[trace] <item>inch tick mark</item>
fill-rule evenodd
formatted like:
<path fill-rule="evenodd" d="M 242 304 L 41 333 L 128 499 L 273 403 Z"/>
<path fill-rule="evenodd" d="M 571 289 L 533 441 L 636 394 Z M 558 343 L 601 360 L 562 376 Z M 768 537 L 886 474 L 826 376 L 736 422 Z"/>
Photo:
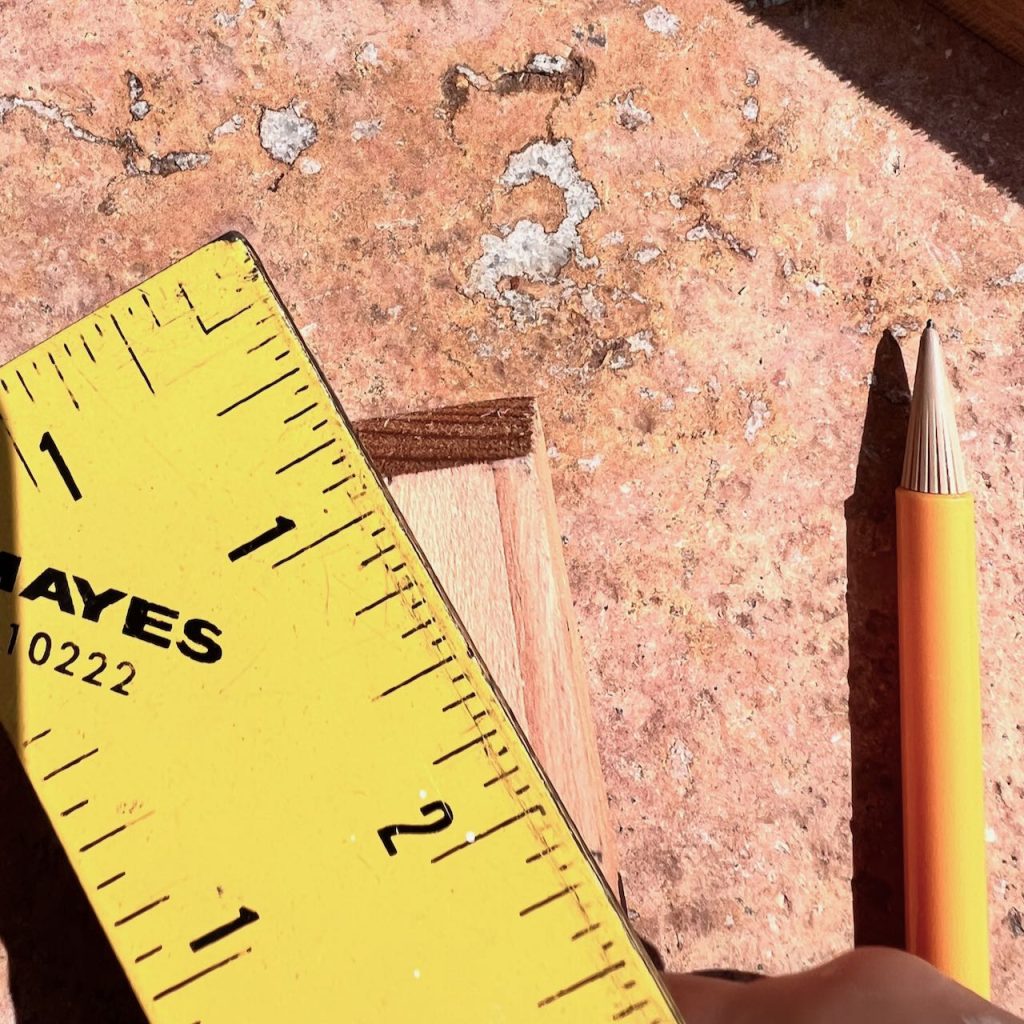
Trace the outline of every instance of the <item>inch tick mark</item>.
<path fill-rule="evenodd" d="M 239 908 L 237 918 L 213 929 L 196 939 L 190 941 L 189 946 L 193 952 L 198 952 L 260 919 L 258 913 L 244 906 Z"/>
<path fill-rule="evenodd" d="M 275 526 L 267 530 L 229 552 L 228 557 L 231 562 L 237 561 L 296 528 L 296 524 L 292 519 L 277 515 Z"/>

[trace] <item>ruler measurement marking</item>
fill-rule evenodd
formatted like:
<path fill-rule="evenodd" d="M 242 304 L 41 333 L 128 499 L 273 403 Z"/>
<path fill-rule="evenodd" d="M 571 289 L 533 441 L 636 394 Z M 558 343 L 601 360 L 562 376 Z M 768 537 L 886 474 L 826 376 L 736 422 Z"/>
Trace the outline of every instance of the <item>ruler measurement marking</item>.
<path fill-rule="evenodd" d="M 484 733 L 470 741 L 441 756 L 433 761 L 433 765 L 437 766 L 462 753 L 478 745 L 484 744 L 486 740 L 496 735 L 497 729 L 493 729 L 488 732 Z"/>
<path fill-rule="evenodd" d="M 23 747 L 27 747 L 38 740 L 44 738 L 53 731 L 49 728 L 38 733 L 27 740 L 23 742 Z"/>
<path fill-rule="evenodd" d="M 442 707 L 442 712 L 446 712 L 466 703 L 478 695 L 474 692 L 471 693 Z"/>
<path fill-rule="evenodd" d="M 577 885 L 570 885 L 559 891 L 534 903 L 519 911 L 519 916 L 524 917 L 553 903 L 562 898 L 575 892 L 580 887 Z"/>
<path fill-rule="evenodd" d="M 80 853 L 87 852 L 111 838 L 115 837 L 127 829 L 127 824 L 123 824 L 119 826 L 95 839 L 88 842 L 79 848 Z"/>
<path fill-rule="evenodd" d="M 400 639 L 406 639 L 415 633 L 419 631 L 427 628 L 434 623 L 434 619 L 430 618 L 402 633 Z"/>
<path fill-rule="evenodd" d="M 295 522 L 289 518 L 281 516 L 276 516 L 276 525 L 230 551 L 228 557 L 231 562 L 235 562 L 296 528 Z"/>
<path fill-rule="evenodd" d="M 498 783 L 500 781 L 511 776 L 519 771 L 519 766 L 515 766 L 484 782 L 482 787 L 487 788 Z"/>
<path fill-rule="evenodd" d="M 322 493 L 326 494 L 334 490 L 355 478 L 356 474 L 353 473 L 330 485 L 323 489 Z"/>
<path fill-rule="evenodd" d="M 278 337 L 275 333 L 256 345 L 246 350 L 246 354 L 252 354 L 265 346 Z M 262 323 L 265 321 L 260 320 L 257 325 Z"/>
<path fill-rule="evenodd" d="M 195 310 L 193 304 L 182 282 L 179 282 L 178 291 L 185 300 L 190 310 Z"/>
<path fill-rule="evenodd" d="M 157 328 L 162 327 L 161 323 L 152 307 L 148 296 L 146 292 L 140 289 L 140 294 L 143 302 L 152 317 L 154 323 Z"/>
<path fill-rule="evenodd" d="M 170 895 L 165 895 L 143 906 L 114 922 L 114 927 L 119 927 L 134 920 L 143 915 L 156 908 L 170 899 Z"/>
<path fill-rule="evenodd" d="M 287 349 L 275 356 L 275 361 L 279 361 L 285 358 L 289 355 L 290 351 Z"/>
<path fill-rule="evenodd" d="M 62 817 L 66 817 L 89 804 L 89 799 L 84 799 L 59 812 Z"/>
<path fill-rule="evenodd" d="M 252 952 L 251 948 L 247 948 L 220 961 L 165 989 L 153 996 L 153 1000 L 157 1001 L 184 988 L 196 981 Z"/>
<path fill-rule="evenodd" d="M 294 459 L 278 469 L 275 475 L 279 475 L 310 458 L 314 455 L 335 444 L 337 439 L 331 438 L 302 455 Z"/>
<path fill-rule="evenodd" d="M 65 485 L 75 501 L 81 500 L 82 494 L 64 458 L 50 432 L 46 431 L 42 436 L 39 447 L 40 451 L 50 456 L 58 471 Z"/>
<path fill-rule="evenodd" d="M 585 936 L 597 930 L 601 927 L 601 923 L 598 922 L 578 931 L 571 936 L 570 941 L 576 941 Z"/>
<path fill-rule="evenodd" d="M 136 964 L 140 963 L 162 951 L 162 945 L 159 945 L 134 958 Z"/>
<path fill-rule="evenodd" d="M 527 857 L 525 863 L 533 863 L 550 854 L 560 848 L 561 844 L 556 843 L 548 846 L 542 850 L 532 855 Z"/>
<path fill-rule="evenodd" d="M 15 440 L 11 431 L 5 419 L 0 415 L 0 420 L 19 460 L 26 471 L 34 486 L 38 489 L 38 483 L 33 473 L 20 448 Z"/>
<path fill-rule="evenodd" d="M 649 1005 L 649 1000 L 645 1000 L 634 1003 L 613 1015 L 612 1020 L 615 1021 L 622 1020 Z"/>
<path fill-rule="evenodd" d="M 237 917 L 231 921 L 215 928 L 189 943 L 191 950 L 197 952 L 219 941 L 244 927 L 259 920 L 259 914 L 249 908 L 243 906 L 239 908 Z"/>
<path fill-rule="evenodd" d="M 542 1000 L 537 1004 L 539 1008 L 549 1005 L 564 997 L 573 993 L 588 985 L 600 980 L 625 967 L 625 961 L 619 961 L 601 970 L 580 980 Z"/>
<path fill-rule="evenodd" d="M 110 317 L 119 335 L 149 390 L 152 394 L 156 394 L 147 374 L 132 347 L 125 336 L 115 315 L 111 312 Z"/>
<path fill-rule="evenodd" d="M 454 660 L 454 656 L 449 656 L 444 659 L 418 672 L 399 683 L 385 690 L 379 695 L 377 699 L 387 696 L 407 686 L 432 673 L 443 666 L 448 664 Z"/>
<path fill-rule="evenodd" d="M 366 567 L 374 561 L 395 549 L 395 545 L 393 543 L 387 547 L 379 550 L 375 553 L 365 559 L 360 563 L 362 567 Z M 419 629 L 423 627 L 415 627 Z M 403 634 L 404 638 L 407 634 Z"/>
<path fill-rule="evenodd" d="M 324 419 L 315 424 L 310 430 L 314 432 L 319 430 L 328 424 L 330 420 Z"/>
<path fill-rule="evenodd" d="M 329 532 L 315 541 L 272 564 L 272 568 L 277 568 L 294 559 L 322 543 L 330 539 L 374 514 L 374 509 L 360 515 L 339 527 Z"/>
<path fill-rule="evenodd" d="M 317 403 L 314 402 L 295 413 L 285 418 L 283 422 L 286 424 L 299 418 L 317 407 Z"/>
<path fill-rule="evenodd" d="M 545 810 L 540 804 L 530 808 L 515 815 L 482 832 L 475 833 L 473 841 L 465 841 L 432 858 L 430 863 L 437 863 L 471 846 L 475 846 L 483 839 L 525 818 L 530 814 L 537 812 L 545 814 Z"/>
<path fill-rule="evenodd" d="M 333 460 L 332 461 L 331 465 L 339 465 L 346 460 L 347 456 L 343 454 Z"/>
<path fill-rule="evenodd" d="M 83 345 L 87 354 L 92 362 L 96 364 L 96 359 L 85 337 L 80 335 Z"/>
<path fill-rule="evenodd" d="M 199 314 L 196 314 L 196 319 L 204 334 L 208 336 L 222 326 L 230 322 L 243 314 L 253 307 L 251 303 L 236 312 L 228 316 L 209 327 L 206 326 Z"/>
<path fill-rule="evenodd" d="M 395 590 L 388 593 L 356 611 L 355 614 L 357 617 L 380 606 L 407 591 L 414 588 L 415 584 L 412 580 Z"/>
<path fill-rule="evenodd" d="M 295 367 L 249 394 L 233 403 L 217 413 L 218 417 L 223 416 L 289 378 L 293 376 L 299 372 L 299 368 Z"/>
<path fill-rule="evenodd" d="M 99 752 L 99 748 L 95 748 L 79 756 L 46 774 L 43 777 L 43 781 L 48 781 L 58 775 L 76 766 Z"/>
<path fill-rule="evenodd" d="M 126 872 L 122 871 L 103 881 L 96 886 L 96 890 L 102 890 L 115 882 L 125 877 Z"/>
<path fill-rule="evenodd" d="M 35 399 L 27 385 L 20 371 L 16 371 L 16 375 L 21 383 L 23 388 L 30 399 L 34 403 Z"/>
<path fill-rule="evenodd" d="M 75 408 L 80 409 L 79 404 L 66 381 L 52 353 L 47 353 L 49 360 L 59 379 L 65 388 Z M 68 350 L 66 344 L 64 349 Z M 70 350 L 68 354 L 70 357 Z"/>

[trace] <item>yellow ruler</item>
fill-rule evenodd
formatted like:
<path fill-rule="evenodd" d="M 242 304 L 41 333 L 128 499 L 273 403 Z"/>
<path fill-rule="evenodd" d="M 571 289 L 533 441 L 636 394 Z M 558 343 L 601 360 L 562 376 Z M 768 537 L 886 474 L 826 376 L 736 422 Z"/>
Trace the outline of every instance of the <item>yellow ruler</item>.
<path fill-rule="evenodd" d="M 149 1019 L 155 1024 L 325 1022 L 668 1024 L 679 1019 L 527 746 L 248 245 L 235 235 L 213 242 L 0 370 L 0 492 L 0 715 L 29 776 Z"/>

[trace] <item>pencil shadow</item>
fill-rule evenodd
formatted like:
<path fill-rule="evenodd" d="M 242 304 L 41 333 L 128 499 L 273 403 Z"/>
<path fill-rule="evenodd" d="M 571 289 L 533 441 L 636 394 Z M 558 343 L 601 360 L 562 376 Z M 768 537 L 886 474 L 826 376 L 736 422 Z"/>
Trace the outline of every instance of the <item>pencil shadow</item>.
<path fill-rule="evenodd" d="M 1016 201 L 1024 201 L 1024 147 L 1020 146 L 1020 111 L 1024 106 L 1024 75 L 1018 64 L 925 0 L 892 3 L 888 0 L 802 0 L 732 0 L 736 5 L 812 55 L 874 102 L 895 113 Z M 900 173 L 899 156 L 893 155 L 892 173 Z"/>
<path fill-rule="evenodd" d="M 29 682 L 18 677 L 15 659 L 8 655 L 12 622 L 17 622 L 16 603 L 5 590 L 0 592 L 0 857 L 0 1022 L 10 1020 L 4 973 L 8 973 L 16 1024 L 145 1024 L 144 1017 L 22 767 L 16 752 L 28 738 L 21 727 L 20 686 Z M 30 486 L 24 468 L 15 466 L 9 438 L 0 432 L 0 552 L 20 553 L 16 537 L 15 497 L 19 486 Z M 5 947 L 7 972 L 2 961 Z"/>
<path fill-rule="evenodd" d="M 851 733 L 851 770 L 853 870 L 852 887 L 855 944 L 903 947 L 905 936 L 902 820 L 895 496 L 901 473 L 911 399 L 902 353 L 894 337 L 886 331 L 876 349 L 872 381 L 868 396 L 854 489 L 845 503 L 847 550 L 847 607 L 849 638 L 849 718 Z"/>

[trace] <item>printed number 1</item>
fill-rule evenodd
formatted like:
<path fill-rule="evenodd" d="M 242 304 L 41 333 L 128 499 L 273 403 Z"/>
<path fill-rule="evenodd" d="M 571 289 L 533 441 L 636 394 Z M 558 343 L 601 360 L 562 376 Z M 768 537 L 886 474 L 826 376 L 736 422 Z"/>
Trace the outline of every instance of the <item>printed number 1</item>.
<path fill-rule="evenodd" d="M 49 432 L 45 432 L 42 436 L 39 448 L 43 452 L 50 455 L 61 477 L 75 501 L 80 500 L 82 495 L 80 490 L 56 443 Z"/>

